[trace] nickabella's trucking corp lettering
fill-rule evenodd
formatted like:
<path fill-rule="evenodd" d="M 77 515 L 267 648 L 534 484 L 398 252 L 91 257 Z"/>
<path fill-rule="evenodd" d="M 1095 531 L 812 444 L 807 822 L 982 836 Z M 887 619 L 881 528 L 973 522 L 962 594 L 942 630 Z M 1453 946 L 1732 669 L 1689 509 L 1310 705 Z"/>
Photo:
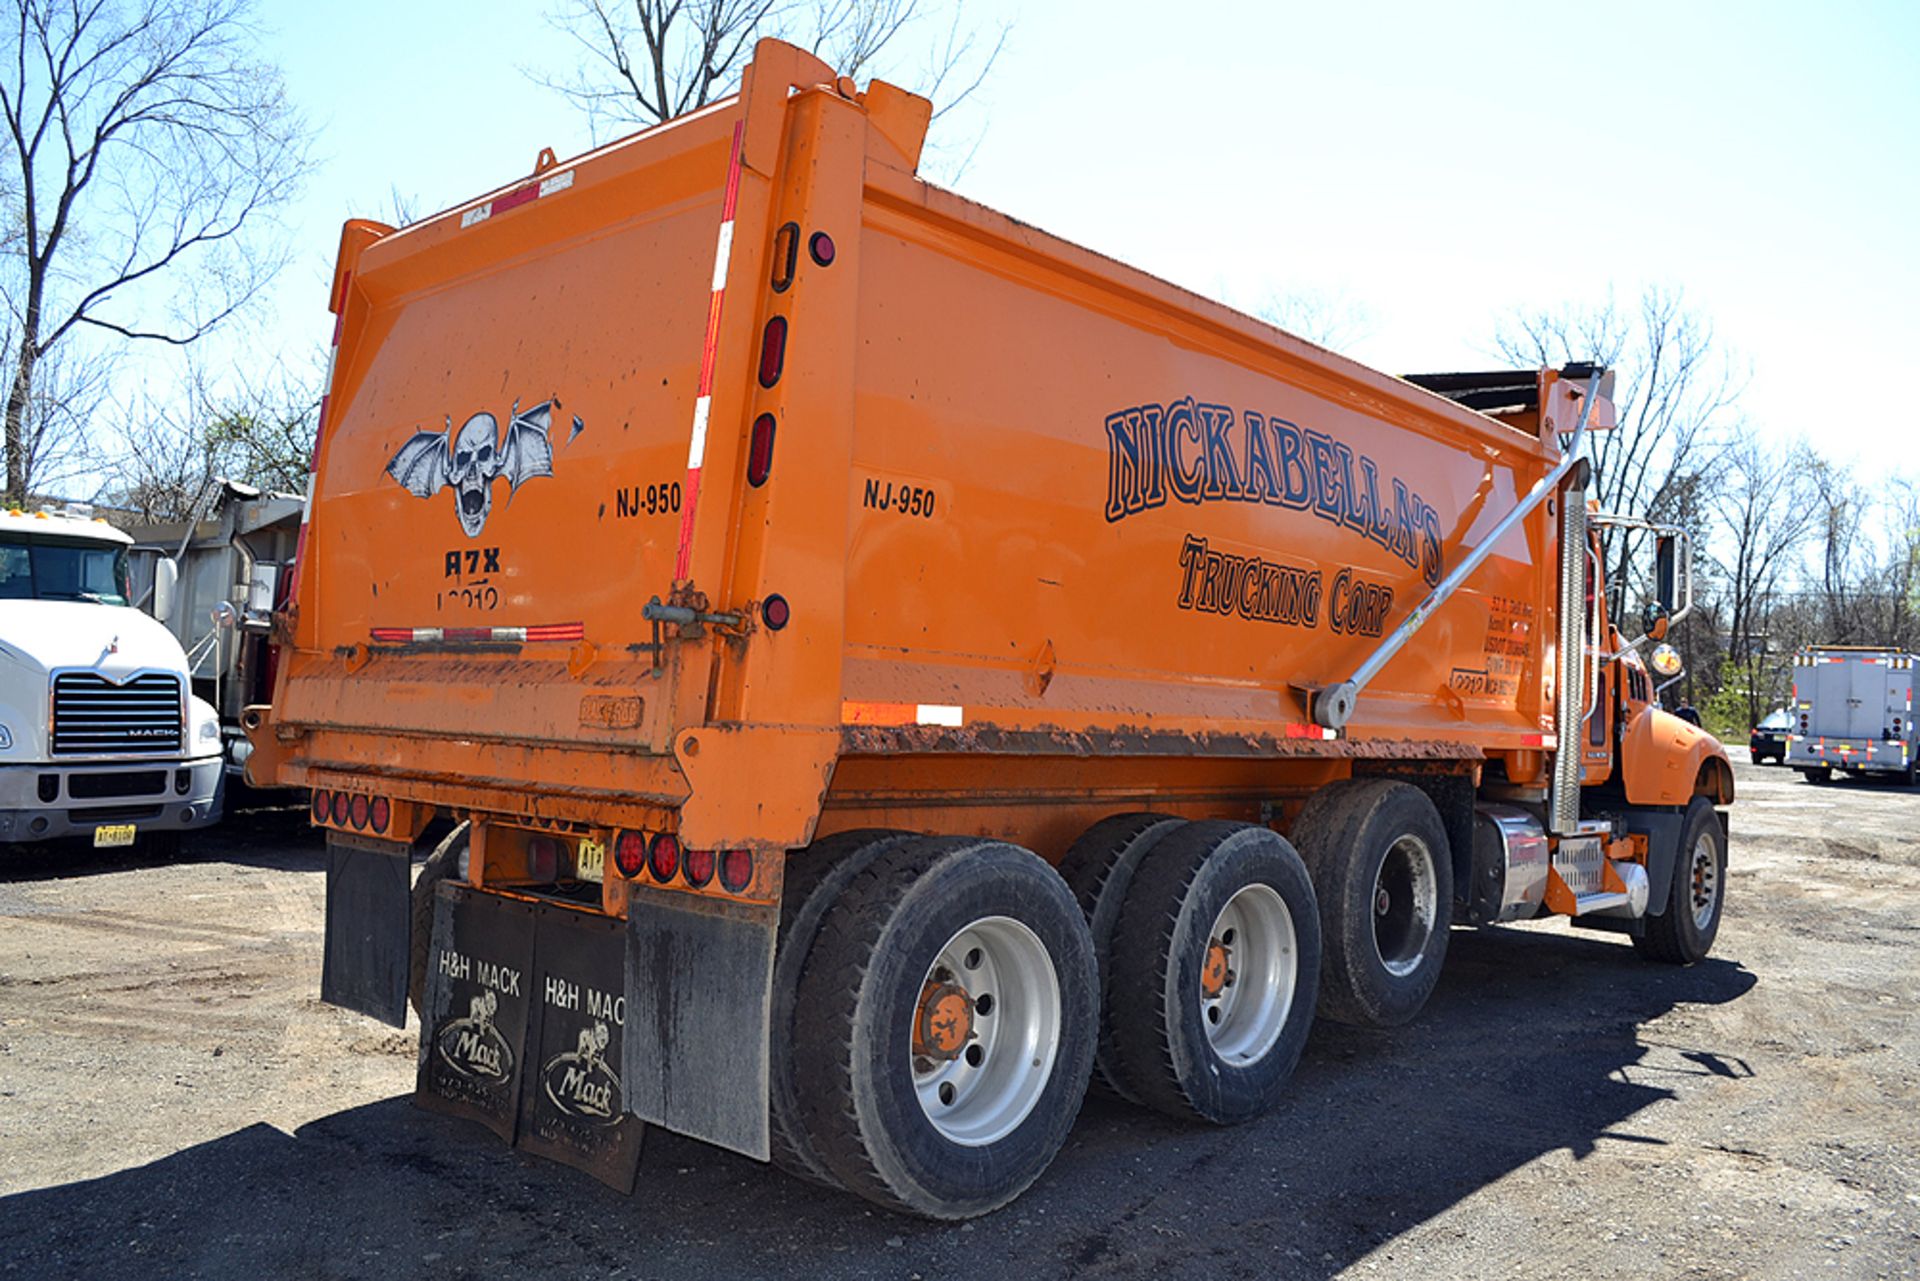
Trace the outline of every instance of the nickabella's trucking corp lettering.
<path fill-rule="evenodd" d="M 1209 502 L 1261 503 L 1306 512 L 1368 538 L 1420 572 L 1427 584 L 1437 584 L 1443 572 L 1438 511 L 1397 477 L 1383 477 L 1379 463 L 1329 435 L 1250 410 L 1238 417 L 1229 406 L 1199 402 L 1190 396 L 1167 405 L 1145 404 L 1120 410 L 1104 420 L 1111 458 L 1105 518 L 1111 523 L 1165 505 L 1170 497 L 1193 506 Z"/>

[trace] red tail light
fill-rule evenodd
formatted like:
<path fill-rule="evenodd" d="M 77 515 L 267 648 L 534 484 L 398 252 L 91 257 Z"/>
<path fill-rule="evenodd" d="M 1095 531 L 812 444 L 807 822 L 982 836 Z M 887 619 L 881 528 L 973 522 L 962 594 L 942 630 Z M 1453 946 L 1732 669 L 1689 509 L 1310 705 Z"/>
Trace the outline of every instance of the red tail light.
<path fill-rule="evenodd" d="M 620 874 L 630 879 L 639 876 L 646 863 L 646 840 L 643 832 L 629 830 L 620 832 L 616 839 L 614 852 L 616 866 Z"/>
<path fill-rule="evenodd" d="M 761 413 L 754 422 L 751 431 L 747 475 L 749 483 L 754 487 L 763 487 L 770 475 L 776 426 L 776 419 L 772 413 Z"/>
<path fill-rule="evenodd" d="M 350 807 L 350 814 L 352 826 L 356 829 L 365 830 L 369 816 L 369 798 L 364 795 L 356 794 L 351 798 Z"/>
<path fill-rule="evenodd" d="M 387 832 L 391 819 L 391 803 L 387 798 L 381 797 L 373 800 L 370 807 L 370 822 L 372 830 L 379 835 Z"/>
<path fill-rule="evenodd" d="M 783 370 L 784 354 L 788 331 L 788 322 L 784 316 L 775 315 L 768 320 L 763 335 L 763 342 L 758 374 L 760 385 L 764 388 L 771 388 L 777 383 Z"/>
<path fill-rule="evenodd" d="M 693 849 L 685 852 L 685 874 L 688 884 L 696 888 L 701 888 L 711 882 L 715 873 L 717 859 L 716 852 L 710 849 Z"/>
<path fill-rule="evenodd" d="M 790 622 L 791 612 L 790 605 L 783 596 L 776 594 L 768 596 L 762 605 L 763 620 L 771 631 L 780 631 Z"/>
<path fill-rule="evenodd" d="M 325 823 L 330 811 L 330 794 L 323 790 L 314 790 L 311 795 L 310 800 L 312 819 L 315 823 Z"/>
<path fill-rule="evenodd" d="M 559 842 L 549 836 L 535 836 L 529 841 L 528 848 L 530 876 L 537 881 L 553 881 L 558 879 Z"/>
<path fill-rule="evenodd" d="M 648 867 L 655 881 L 665 883 L 671 880 L 679 869 L 681 851 L 677 838 L 669 833 L 662 832 L 655 835 L 650 842 L 648 852 Z"/>
<path fill-rule="evenodd" d="M 730 892 L 738 893 L 745 889 L 752 880 L 753 872 L 753 856 L 751 851 L 742 849 L 728 850 L 721 858 L 720 875 L 722 886 Z"/>
<path fill-rule="evenodd" d="M 348 819 L 350 801 L 348 795 L 344 793 L 333 793 L 331 797 L 330 812 L 332 822 L 336 825 L 345 825 Z"/>
<path fill-rule="evenodd" d="M 833 263 L 836 251 L 835 246 L 830 236 L 824 232 L 816 232 L 809 238 L 809 252 L 814 261 L 822 267 L 829 266 Z"/>

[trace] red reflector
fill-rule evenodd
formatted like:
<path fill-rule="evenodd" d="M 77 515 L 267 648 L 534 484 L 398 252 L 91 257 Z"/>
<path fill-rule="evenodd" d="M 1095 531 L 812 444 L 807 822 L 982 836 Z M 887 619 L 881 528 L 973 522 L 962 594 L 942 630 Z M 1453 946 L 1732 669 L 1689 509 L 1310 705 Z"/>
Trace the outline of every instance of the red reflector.
<path fill-rule="evenodd" d="M 720 875 L 721 883 L 728 891 L 737 893 L 745 889 L 753 877 L 753 856 L 751 851 L 742 849 L 728 850 L 721 859 Z"/>
<path fill-rule="evenodd" d="M 662 832 L 655 835 L 649 844 L 648 857 L 649 870 L 656 881 L 663 883 L 670 881 L 678 871 L 680 860 L 680 847 L 677 838 L 669 833 Z"/>
<path fill-rule="evenodd" d="M 776 594 L 768 597 L 762 604 L 763 620 L 769 629 L 775 631 L 781 630 L 789 624 L 791 613 L 790 606 L 783 596 Z"/>
<path fill-rule="evenodd" d="M 351 800 L 351 822 L 353 827 L 357 829 L 365 829 L 369 816 L 369 798 L 364 795 L 355 794 Z"/>
<path fill-rule="evenodd" d="M 329 815 L 330 798 L 329 793 L 323 790 L 314 790 L 310 799 L 312 818 L 315 823 L 325 823 Z"/>
<path fill-rule="evenodd" d="M 630 830 L 620 832 L 615 843 L 615 860 L 618 871 L 627 878 L 637 877 L 645 866 L 646 854 L 646 840 L 642 832 Z"/>
<path fill-rule="evenodd" d="M 385 833 L 390 825 L 391 815 L 391 803 L 387 798 L 382 797 L 373 799 L 370 808 L 370 822 L 372 830 L 376 833 Z"/>
<path fill-rule="evenodd" d="M 716 869 L 716 852 L 710 849 L 702 850 L 697 849 L 685 851 L 685 874 L 687 882 L 695 888 L 704 887 L 712 880 Z"/>
<path fill-rule="evenodd" d="M 332 822 L 337 825 L 343 825 L 347 822 L 349 809 L 349 797 L 343 793 L 332 793 L 330 807 L 330 814 Z"/>
<path fill-rule="evenodd" d="M 815 262 L 821 266 L 831 266 L 835 257 L 835 246 L 830 236 L 824 232 L 816 232 L 809 239 L 809 252 Z"/>
<path fill-rule="evenodd" d="M 771 388 L 778 382 L 783 369 L 788 323 L 784 316 L 775 315 L 768 320 L 763 335 L 763 345 L 760 358 L 758 376 L 762 388 Z"/>
<path fill-rule="evenodd" d="M 773 413 L 761 413 L 754 422 L 751 431 L 747 475 L 750 485 L 757 488 L 763 486 L 769 478 L 772 460 L 776 425 Z"/>
<path fill-rule="evenodd" d="M 528 845 L 530 875 L 536 880 L 543 881 L 558 880 L 559 843 L 553 838 L 546 836 L 534 836 Z"/>

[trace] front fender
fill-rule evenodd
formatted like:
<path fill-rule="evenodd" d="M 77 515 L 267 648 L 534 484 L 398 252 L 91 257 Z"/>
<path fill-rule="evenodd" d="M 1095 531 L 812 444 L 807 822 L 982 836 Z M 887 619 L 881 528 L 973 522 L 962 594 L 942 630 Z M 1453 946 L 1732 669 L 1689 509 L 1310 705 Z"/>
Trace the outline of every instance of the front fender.
<path fill-rule="evenodd" d="M 1731 803 L 1735 796 L 1732 768 L 1724 747 L 1715 736 L 1675 715 L 1653 707 L 1645 707 L 1631 720 L 1622 742 L 1621 775 L 1629 805 L 1686 806 L 1697 793 L 1711 796 L 1717 806 Z"/>

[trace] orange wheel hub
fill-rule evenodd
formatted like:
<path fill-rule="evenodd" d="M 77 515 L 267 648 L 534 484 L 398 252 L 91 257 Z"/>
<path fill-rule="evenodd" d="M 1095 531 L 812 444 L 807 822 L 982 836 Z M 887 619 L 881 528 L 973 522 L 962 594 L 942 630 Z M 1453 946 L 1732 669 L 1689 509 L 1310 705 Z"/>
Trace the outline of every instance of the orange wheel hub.
<path fill-rule="evenodd" d="M 1201 987 L 1203 995 L 1209 1000 L 1219 996 L 1227 984 L 1229 973 L 1229 950 L 1225 945 L 1216 940 L 1209 943 L 1201 976 Z"/>
<path fill-rule="evenodd" d="M 929 983 L 923 991 L 915 1017 L 912 1049 L 916 1055 L 942 1060 L 958 1058 L 973 1035 L 973 1004 L 965 989 L 954 983 Z"/>

